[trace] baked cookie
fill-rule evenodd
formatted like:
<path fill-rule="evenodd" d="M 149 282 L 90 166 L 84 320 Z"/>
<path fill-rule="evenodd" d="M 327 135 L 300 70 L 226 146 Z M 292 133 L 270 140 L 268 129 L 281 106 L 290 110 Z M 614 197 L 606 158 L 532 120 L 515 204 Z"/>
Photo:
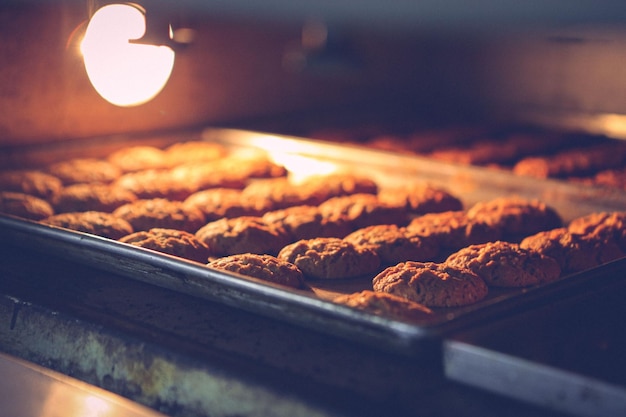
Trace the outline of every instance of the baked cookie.
<path fill-rule="evenodd" d="M 324 215 L 340 215 L 346 217 L 351 223 L 355 230 L 372 225 L 381 224 L 390 224 L 405 225 L 408 221 L 408 214 L 405 205 L 396 205 L 381 201 L 376 195 L 370 194 L 360 193 L 330 198 L 318 206 L 320 210 Z"/>
<path fill-rule="evenodd" d="M 7 171 L 0 171 L 0 190 L 5 191 L 13 191 L 32 195 L 49 201 L 62 190 L 63 185 L 62 181 L 58 178 L 54 176 L 38 170 L 9 170 Z"/>
<path fill-rule="evenodd" d="M 211 252 L 205 243 L 198 240 L 193 234 L 181 230 L 157 228 L 154 228 L 149 230 L 136 232 L 125 236 L 119 239 L 120 242 L 129 244 L 161 252 L 202 263 L 207 263 Z"/>
<path fill-rule="evenodd" d="M 289 241 L 289 236 L 285 230 L 275 225 L 265 223 L 260 217 L 250 216 L 244 216 L 229 219 L 223 218 L 206 224 L 196 232 L 196 237 L 208 245 L 214 255 L 223 256 L 245 253 L 265 254 L 276 255 Z"/>
<path fill-rule="evenodd" d="M 291 263 L 270 255 L 262 254 L 243 253 L 220 258 L 212 261 L 207 264 L 208 267 L 232 272 L 246 276 L 252 277 L 276 284 L 296 288 L 301 288 L 305 287 L 303 274 L 298 267 Z"/>
<path fill-rule="evenodd" d="M 405 205 L 408 212 L 414 215 L 419 215 L 429 213 L 452 211 L 459 211 L 463 209 L 463 204 L 460 199 L 443 189 L 424 183 L 414 183 L 401 187 L 385 188 L 378 194 L 381 201 L 390 203 L 393 205 Z"/>
<path fill-rule="evenodd" d="M 285 229 L 290 234 L 290 241 L 295 241 L 305 239 L 311 239 L 315 237 L 343 237 L 350 233 L 352 229 L 350 224 L 345 218 L 340 215 L 325 215 L 315 206 L 308 206 L 295 206 L 283 209 L 267 212 L 262 217 L 265 223 L 276 224 Z"/>
<path fill-rule="evenodd" d="M 520 244 L 521 248 L 533 250 L 550 257 L 554 259 L 558 262 L 563 275 L 586 270 L 593 268 L 610 261 L 624 256 L 623 252 L 615 242 L 607 242 L 593 235 L 583 235 L 570 233 L 567 228 L 559 228 L 551 230 L 537 233 L 522 240 Z"/>
<path fill-rule="evenodd" d="M 151 169 L 125 173 L 119 177 L 113 184 L 117 187 L 131 192 L 141 199 L 145 199 L 164 198 L 170 200 L 182 201 L 196 191 L 195 183 L 176 177 L 172 176 L 168 170 L 161 170 Z"/>
<path fill-rule="evenodd" d="M 3 213 L 27 219 L 36 220 L 41 220 L 54 215 L 54 211 L 51 205 L 46 201 L 40 198 L 30 195 L 22 193 L 6 191 L 0 191 L 0 213 Z"/>
<path fill-rule="evenodd" d="M 212 188 L 194 193 L 184 200 L 185 205 L 201 210 L 204 214 L 207 222 L 214 221 L 224 217 L 231 218 L 245 216 L 260 216 L 265 212 L 272 208 L 272 202 L 261 197 L 257 198 L 253 198 L 243 195 L 241 190 L 229 188 Z"/>
<path fill-rule="evenodd" d="M 479 276 L 490 286 L 501 287 L 522 287 L 555 281 L 560 277 L 561 269 L 556 260 L 533 250 L 522 248 L 517 244 L 503 241 L 497 241 L 478 245 L 471 245 L 458 251 L 447 258 L 445 264 L 456 268 L 467 269 Z"/>
<path fill-rule="evenodd" d="M 318 204 L 330 198 L 354 194 L 372 194 L 376 195 L 378 192 L 378 186 L 376 182 L 369 178 L 346 173 L 336 173 L 327 175 L 317 175 L 308 177 L 298 185 L 302 193 L 309 196 L 310 204 Z"/>
<path fill-rule="evenodd" d="M 560 227 L 562 226 L 562 220 L 556 211 L 542 202 L 535 200 L 529 200 L 516 197 L 501 197 L 490 201 L 477 203 L 467 211 L 467 217 L 474 221 L 480 221 L 494 226 L 502 230 L 503 240 L 519 241 L 523 237 L 542 231 Z"/>
<path fill-rule="evenodd" d="M 132 225 L 122 218 L 117 217 L 110 213 L 106 213 L 93 211 L 75 212 L 57 214 L 42 220 L 40 222 L 50 225 L 92 234 L 115 240 L 134 232 Z"/>
<path fill-rule="evenodd" d="M 376 292 L 368 290 L 339 296 L 333 299 L 333 302 L 382 316 L 402 320 L 417 321 L 431 318 L 433 314 L 432 310 L 425 306 L 402 297 L 383 292 Z"/>
<path fill-rule="evenodd" d="M 438 241 L 443 253 L 454 251 L 469 245 L 483 243 L 497 240 L 501 238 L 502 234 L 500 228 L 478 219 L 471 219 L 462 211 L 447 211 L 438 213 L 430 213 L 415 218 L 407 225 L 406 230 L 409 235 L 415 235 L 427 238 L 434 238 Z"/>
<path fill-rule="evenodd" d="M 161 149 L 153 146 L 145 145 L 137 145 L 125 147 L 111 153 L 107 158 L 108 161 L 119 168 L 122 172 L 131 172 L 152 169 L 162 169 L 170 167 L 170 162 L 165 152 Z"/>
<path fill-rule="evenodd" d="M 439 252 L 439 243 L 435 237 L 420 236 L 407 233 L 405 228 L 400 227 L 396 225 L 373 225 L 355 231 L 345 237 L 344 240 L 358 246 L 366 246 L 372 248 L 379 256 L 383 264 L 389 265 L 410 260 L 415 261 L 425 261 L 432 260 Z"/>
<path fill-rule="evenodd" d="M 176 143 L 165 148 L 165 153 L 168 160 L 168 165 L 175 166 L 200 161 L 212 161 L 223 157 L 227 155 L 228 151 L 224 145 L 217 143 L 205 141 L 187 141 L 185 142 Z"/>
<path fill-rule="evenodd" d="M 617 243 L 621 250 L 626 252 L 626 212 L 597 212 L 572 220 L 568 226 L 569 233 L 584 235 L 592 235 L 603 241 Z"/>
<path fill-rule="evenodd" d="M 173 180 L 189 184 L 196 191 L 214 188 L 227 188 L 242 189 L 247 185 L 248 177 L 224 168 L 222 163 L 219 161 L 209 161 L 189 163 L 175 167 L 169 171 L 169 175 Z"/>
<path fill-rule="evenodd" d="M 53 205 L 56 213 L 87 211 L 111 212 L 122 205 L 136 201 L 137 197 L 134 193 L 119 187 L 109 184 L 101 184 L 76 184 L 65 187 L 60 192 L 53 200 Z"/>
<path fill-rule="evenodd" d="M 488 288 L 483 279 L 469 270 L 454 267 L 441 263 L 403 262 L 385 269 L 375 277 L 372 282 L 374 291 L 390 293 L 430 307 L 456 307 L 468 305 L 478 302 L 487 296 Z"/>
<path fill-rule="evenodd" d="M 375 251 L 367 247 L 358 246 L 338 238 L 326 237 L 303 240 L 287 245 L 279 252 L 278 257 L 294 264 L 299 267 L 307 278 L 324 279 L 352 278 L 375 273 L 380 265 L 380 260 Z"/>
<path fill-rule="evenodd" d="M 181 230 L 193 233 L 205 224 L 205 218 L 201 211 L 185 206 L 183 202 L 163 199 L 151 199 L 145 200 L 141 199 L 121 206 L 114 210 L 113 214 L 119 218 L 123 219 L 132 225 L 135 231 L 149 230 L 155 228 L 161 228 Z"/>
<path fill-rule="evenodd" d="M 93 158 L 77 158 L 55 163 L 48 167 L 47 171 L 61 180 L 64 185 L 69 185 L 81 183 L 109 183 L 117 179 L 122 173 L 120 168 L 106 160 Z"/>
<path fill-rule="evenodd" d="M 319 202 L 314 194 L 304 192 L 300 187 L 295 184 L 287 177 L 276 177 L 256 180 L 247 185 L 243 190 L 242 194 L 245 198 L 254 199 L 264 199 L 270 201 L 272 210 L 276 210 L 294 206 L 317 204 Z"/>

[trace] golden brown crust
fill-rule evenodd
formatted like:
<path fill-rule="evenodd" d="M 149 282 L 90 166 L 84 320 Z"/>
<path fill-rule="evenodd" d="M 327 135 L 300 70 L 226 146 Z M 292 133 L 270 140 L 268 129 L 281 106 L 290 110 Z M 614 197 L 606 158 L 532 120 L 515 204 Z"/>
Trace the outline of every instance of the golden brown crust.
<path fill-rule="evenodd" d="M 502 229 L 504 239 L 514 241 L 526 236 L 542 231 L 560 227 L 562 226 L 562 220 L 556 211 L 541 201 L 535 200 L 529 200 L 517 197 L 501 197 L 489 201 L 477 203 L 467 211 L 467 217 L 472 220 L 477 221 L 481 221 Z"/>
<path fill-rule="evenodd" d="M 216 259 L 208 263 L 207 266 L 213 268 L 237 273 L 242 275 L 256 278 L 277 284 L 294 288 L 301 288 L 305 287 L 303 274 L 298 267 L 291 263 L 273 256 L 264 254 L 260 254 L 244 253 Z"/>
<path fill-rule="evenodd" d="M 316 237 L 344 237 L 352 230 L 350 224 L 344 217 L 336 215 L 325 215 L 315 206 L 295 206 L 287 208 L 268 212 L 261 216 L 265 222 L 269 223 L 276 224 L 285 229 L 290 234 L 290 241 L 295 241 L 303 239 L 310 239 Z"/>
<path fill-rule="evenodd" d="M 260 217 L 250 216 L 243 216 L 229 219 L 224 218 L 209 223 L 200 228 L 196 233 L 196 237 L 208 245 L 214 255 L 223 256 L 245 253 L 265 254 L 276 255 L 290 240 L 285 230 L 275 225 L 265 223 Z"/>
<path fill-rule="evenodd" d="M 376 251 L 380 258 L 382 263 L 390 265 L 409 260 L 416 261 L 429 261 L 436 257 L 439 252 L 439 242 L 433 237 L 429 238 L 407 233 L 406 229 L 395 225 L 373 225 L 354 231 L 343 239 L 347 241 L 359 246 L 366 246 L 371 248 Z"/>
<path fill-rule="evenodd" d="M 287 177 L 278 177 L 276 178 L 269 178 L 256 180 L 248 185 L 243 189 L 242 196 L 252 199 L 265 199 L 271 201 L 272 210 L 276 210 L 294 206 L 311 204 L 310 196 L 302 192 L 302 190 Z"/>
<path fill-rule="evenodd" d="M 415 321 L 430 319 L 433 313 L 428 307 L 405 298 L 388 293 L 366 290 L 356 293 L 341 295 L 333 299 L 334 302 L 378 315 L 402 320 Z"/>
<path fill-rule="evenodd" d="M 205 224 L 204 216 L 201 211 L 184 206 L 183 202 L 177 201 L 171 201 L 164 199 L 149 199 L 147 200 L 138 200 L 119 207 L 113 212 L 114 215 L 127 221 L 132 225 L 135 231 L 148 230 L 154 228 L 161 228 L 181 230 L 193 233 Z"/>
<path fill-rule="evenodd" d="M 168 170 L 159 170 L 151 169 L 125 173 L 112 184 L 117 187 L 131 192 L 141 199 L 145 199 L 164 198 L 169 200 L 182 201 L 192 194 L 196 189 L 193 183 L 172 176 Z"/>
<path fill-rule="evenodd" d="M 500 239 L 502 235 L 501 229 L 484 221 L 469 218 L 464 211 L 448 211 L 447 212 L 433 213 L 426 214 L 415 218 L 407 225 L 406 229 L 408 234 L 413 234 L 427 238 L 435 238 L 441 246 L 443 252 L 450 252 L 472 244 L 476 244 L 483 243 Z"/>
<path fill-rule="evenodd" d="M 573 220 L 568 226 L 568 232 L 581 235 L 589 235 L 602 241 L 617 243 L 622 251 L 626 252 L 626 212 L 597 212 Z"/>
<path fill-rule="evenodd" d="M 408 214 L 405 205 L 396 205 L 381 201 L 376 195 L 360 193 L 331 198 L 319 205 L 320 211 L 327 215 L 340 215 L 346 217 L 352 224 L 355 230 L 372 225 L 381 224 L 390 224 L 405 225 L 408 220 Z"/>
<path fill-rule="evenodd" d="M 58 178 L 42 171 L 34 170 L 10 170 L 6 171 L 0 171 L 0 190 L 5 191 L 10 191 L 19 192 L 32 195 L 49 201 L 60 192 L 63 186 L 62 181 Z"/>
<path fill-rule="evenodd" d="M 92 234 L 116 240 L 134 231 L 132 225 L 123 219 L 117 217 L 110 213 L 87 211 L 88 212 L 63 213 L 54 215 L 45 219 L 41 220 L 42 223 Z"/>
<path fill-rule="evenodd" d="M 149 230 L 136 232 L 125 236 L 119 239 L 120 242 L 154 250 L 187 259 L 202 263 L 207 263 L 210 253 L 208 246 L 203 242 L 199 241 L 193 234 L 180 230 L 158 228 L 154 228 Z"/>
<path fill-rule="evenodd" d="M 122 173 L 121 169 L 115 165 L 105 160 L 93 158 L 78 158 L 69 160 L 58 162 L 49 166 L 47 171 L 51 174 L 62 180 L 64 185 L 69 185 L 83 183 L 109 183 L 117 179 Z"/>
<path fill-rule="evenodd" d="M 469 270 L 456 268 L 440 263 L 405 262 L 387 268 L 375 277 L 372 282 L 374 291 L 391 293 L 430 307 L 456 307 L 473 304 L 481 300 L 487 296 L 488 288 L 484 280 Z"/>
<path fill-rule="evenodd" d="M 243 189 L 247 183 L 248 178 L 237 172 L 225 169 L 221 160 L 214 161 L 192 162 L 178 166 L 169 170 L 169 174 L 172 180 L 189 184 L 191 188 L 197 191 L 214 188 L 230 188 Z"/>
<path fill-rule="evenodd" d="M 607 241 L 600 239 L 593 235 L 583 235 L 570 233 L 567 228 L 558 228 L 551 230 L 537 233 L 522 240 L 520 247 L 533 250 L 555 259 L 559 264 L 563 274 L 573 273 L 590 269 L 612 260 L 622 257 L 624 254 L 619 247 L 616 242 Z"/>
<path fill-rule="evenodd" d="M 356 246 L 341 239 L 329 237 L 303 240 L 287 245 L 279 252 L 278 257 L 294 264 L 300 268 L 307 278 L 328 279 L 349 278 L 373 274 L 377 271 L 380 265 L 380 260 L 376 252 L 369 248 Z"/>
<path fill-rule="evenodd" d="M 22 193 L 5 191 L 0 191 L 0 213 L 4 213 L 23 218 L 34 220 L 41 220 L 53 215 L 54 215 L 54 211 L 51 205 L 46 201 L 40 198 L 30 195 Z"/>
<path fill-rule="evenodd" d="M 217 143 L 205 141 L 187 141 L 175 143 L 165 148 L 165 155 L 168 160 L 168 165 L 175 166 L 200 161 L 212 161 L 228 155 L 228 151 L 224 145 Z"/>
<path fill-rule="evenodd" d="M 74 184 L 63 188 L 59 194 L 52 200 L 56 213 L 86 211 L 90 211 L 111 212 L 123 205 L 137 200 L 137 196 L 132 192 L 110 184 Z"/>
<path fill-rule="evenodd" d="M 166 156 L 165 151 L 154 146 L 142 145 L 125 147 L 113 152 L 108 156 L 107 160 L 124 172 L 131 172 L 152 169 L 161 169 L 168 168 L 170 163 Z"/>
<path fill-rule="evenodd" d="M 376 195 L 378 192 L 378 186 L 376 182 L 369 178 L 346 173 L 335 173 L 327 175 L 318 175 L 307 177 L 299 186 L 304 194 L 310 195 L 311 204 L 318 204 L 330 198 L 354 194 L 372 194 Z"/>
<path fill-rule="evenodd" d="M 477 245 L 472 245 L 462 249 L 451 255 L 446 259 L 445 263 L 451 266 L 470 270 L 480 277 L 490 286 L 505 287 L 521 287 L 545 283 L 557 280 L 560 276 L 561 271 L 560 266 L 556 260 L 533 250 L 522 248 L 517 244 L 508 242 L 498 241 Z"/>
<path fill-rule="evenodd" d="M 189 196 L 184 202 L 185 205 L 196 208 L 202 211 L 205 215 L 207 222 L 214 221 L 224 217 L 231 218 L 245 216 L 260 216 L 272 207 L 271 201 L 261 197 L 257 198 L 253 198 L 243 195 L 241 190 L 229 188 L 213 188 L 211 189 L 199 191 Z"/>
<path fill-rule="evenodd" d="M 412 183 L 401 187 L 396 187 L 383 189 L 379 194 L 379 198 L 384 202 L 388 202 L 394 205 L 405 205 L 410 213 L 416 215 L 431 213 L 451 211 L 459 211 L 463 209 L 463 204 L 460 199 L 443 189 L 424 183 Z"/>

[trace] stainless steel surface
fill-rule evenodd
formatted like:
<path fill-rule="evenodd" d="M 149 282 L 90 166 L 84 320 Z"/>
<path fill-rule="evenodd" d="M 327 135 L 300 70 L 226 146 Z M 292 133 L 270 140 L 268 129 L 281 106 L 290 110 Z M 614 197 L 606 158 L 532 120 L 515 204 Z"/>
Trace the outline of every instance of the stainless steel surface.
<path fill-rule="evenodd" d="M 19 417 L 165 417 L 162 414 L 124 398 L 83 382 L 51 370 L 6 354 L 0 353 L 0 407 L 2 416 Z"/>

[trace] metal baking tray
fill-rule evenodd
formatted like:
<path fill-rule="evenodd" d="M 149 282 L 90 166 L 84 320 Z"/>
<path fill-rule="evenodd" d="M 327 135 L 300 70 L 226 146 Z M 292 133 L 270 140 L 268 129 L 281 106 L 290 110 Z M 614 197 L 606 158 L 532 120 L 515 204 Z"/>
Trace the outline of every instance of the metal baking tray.
<path fill-rule="evenodd" d="M 0 216 L 0 232 L 4 239 L 26 249 L 50 253 L 73 262 L 81 263 L 136 280 L 234 307 L 387 350 L 413 356 L 438 345 L 444 337 L 463 328 L 518 309 L 531 307 L 534 303 L 557 299 L 602 284 L 604 278 L 622 274 L 626 269 L 626 257 L 606 265 L 600 269 L 565 277 L 557 282 L 521 289 L 491 289 L 487 298 L 473 305 L 457 308 L 436 309 L 433 317 L 417 322 L 406 322 L 353 309 L 330 301 L 335 295 L 357 291 L 371 285 L 371 280 L 356 279 L 329 281 L 310 281 L 310 290 L 293 290 L 230 273 L 212 270 L 194 262 L 92 235 L 63 229 L 9 216 Z M 381 187 L 395 186 L 409 180 L 422 180 L 445 187 L 467 205 L 505 195 L 514 195 L 540 199 L 558 210 L 565 221 L 594 211 L 626 209 L 626 193 L 550 180 L 543 181 L 515 176 L 509 173 L 442 163 L 418 157 L 402 155 L 359 147 L 249 131 L 210 128 L 201 131 L 175 135 L 175 140 L 204 140 L 221 142 L 235 151 L 262 150 L 296 176 L 300 167 L 315 168 L 317 173 L 348 169 L 352 172 L 365 174 L 377 181 Z M 125 145 L 138 143 L 129 135 Z M 163 144 L 172 139 L 172 135 L 166 135 Z"/>

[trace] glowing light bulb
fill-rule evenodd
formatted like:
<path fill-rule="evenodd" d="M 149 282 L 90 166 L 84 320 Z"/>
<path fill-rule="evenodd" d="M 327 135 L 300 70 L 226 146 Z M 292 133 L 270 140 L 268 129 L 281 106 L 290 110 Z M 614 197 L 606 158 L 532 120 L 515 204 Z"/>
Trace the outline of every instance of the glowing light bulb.
<path fill-rule="evenodd" d="M 89 23 L 80 47 L 87 73 L 92 85 L 102 97 L 111 103 L 120 106 L 132 106 L 142 104 L 154 98 L 165 86 L 173 69 L 175 54 L 171 47 L 129 43 L 130 40 L 140 39 L 146 31 L 145 14 L 135 6 L 128 4 L 112 4 L 103 7 L 96 11 Z"/>

